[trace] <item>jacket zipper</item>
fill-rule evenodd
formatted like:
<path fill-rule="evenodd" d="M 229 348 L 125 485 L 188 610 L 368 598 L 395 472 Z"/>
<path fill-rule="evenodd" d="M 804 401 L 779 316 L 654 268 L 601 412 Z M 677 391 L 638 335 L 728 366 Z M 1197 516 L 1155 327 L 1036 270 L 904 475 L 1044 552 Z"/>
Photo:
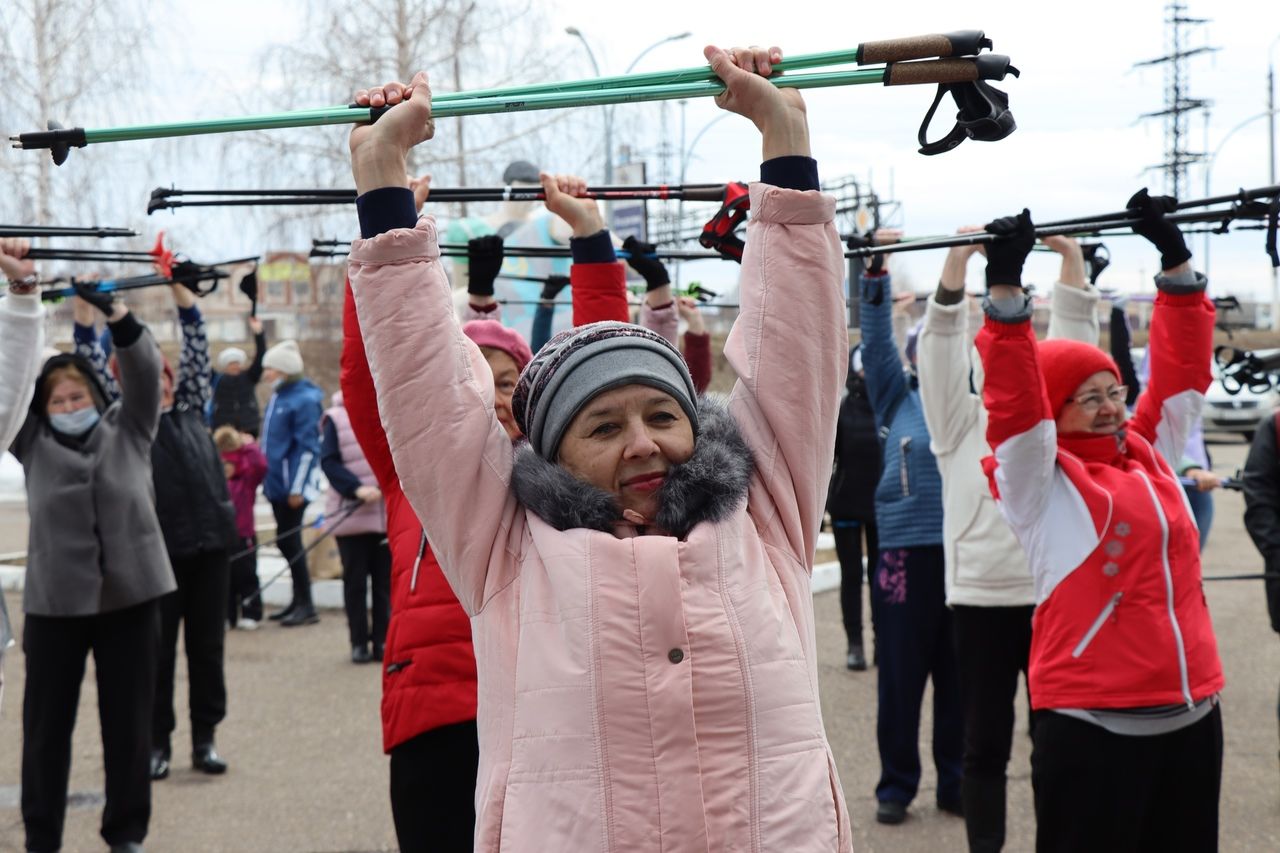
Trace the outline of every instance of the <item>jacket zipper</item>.
<path fill-rule="evenodd" d="M 1189 686 L 1189 677 L 1183 636 L 1175 612 L 1172 575 L 1168 557 L 1169 529 L 1167 520 L 1151 482 L 1144 472 L 1137 472 L 1146 486 L 1155 507 L 1162 531 L 1161 559 L 1166 583 L 1166 600 L 1168 613 L 1178 655 L 1181 686 L 1184 699 L 1189 709 L 1193 709 L 1194 705 Z"/>
<path fill-rule="evenodd" d="M 412 663 L 412 659 L 408 660 L 393 662 L 386 667 L 386 673 L 390 675 L 407 668 Z"/>
<path fill-rule="evenodd" d="M 411 593 L 415 592 L 420 566 L 426 550 L 427 540 L 425 529 L 422 530 L 419 548 L 411 576 Z"/>
<path fill-rule="evenodd" d="M 899 466 L 900 488 L 902 496 L 906 497 L 910 495 L 909 464 L 908 466 L 909 455 L 911 448 L 911 436 L 905 436 L 900 438 L 899 447 L 900 454 L 899 461 Z"/>
<path fill-rule="evenodd" d="M 1115 610 L 1122 597 L 1123 592 L 1116 592 L 1109 600 L 1072 652 L 1072 658 L 1079 658 L 1091 643 L 1099 631 Z"/>

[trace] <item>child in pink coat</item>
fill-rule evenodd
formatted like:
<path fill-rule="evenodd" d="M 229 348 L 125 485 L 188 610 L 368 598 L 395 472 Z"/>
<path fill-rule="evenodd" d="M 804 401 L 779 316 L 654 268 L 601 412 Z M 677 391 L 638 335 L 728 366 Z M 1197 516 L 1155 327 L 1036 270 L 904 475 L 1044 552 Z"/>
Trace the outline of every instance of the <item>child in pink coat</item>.
<path fill-rule="evenodd" d="M 235 511 L 238 541 L 237 556 L 231 561 L 231 580 L 228 607 L 228 622 L 231 627 L 246 630 L 256 629 L 262 618 L 262 605 L 257 574 L 257 543 L 254 510 L 257 491 L 264 479 L 267 468 L 266 459 L 253 437 L 239 432 L 233 426 L 225 425 L 214 431 L 214 439 L 223 460 L 229 490 Z"/>

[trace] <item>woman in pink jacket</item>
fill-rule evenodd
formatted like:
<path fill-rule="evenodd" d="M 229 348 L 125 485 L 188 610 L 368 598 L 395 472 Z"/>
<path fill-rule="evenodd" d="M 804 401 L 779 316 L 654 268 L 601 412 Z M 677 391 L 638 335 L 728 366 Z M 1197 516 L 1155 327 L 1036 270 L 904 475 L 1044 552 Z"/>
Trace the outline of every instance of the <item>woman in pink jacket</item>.
<path fill-rule="evenodd" d="M 351 146 L 362 231 L 349 259 L 350 279 L 390 447 L 405 490 L 451 584 L 472 620 L 478 670 L 480 763 L 477 793 L 477 850 L 683 850 L 826 851 L 851 849 L 848 820 L 818 701 L 810 578 L 848 352 L 841 291 L 843 265 L 831 198 L 820 195 L 801 97 L 764 82 L 780 50 L 707 48 L 706 55 L 728 88 L 718 103 L 753 120 L 763 136 L 762 181 L 752 186 L 752 219 L 742 273 L 742 312 L 725 351 L 740 380 L 727 402 L 696 401 L 689 373 L 675 348 L 654 332 L 624 323 L 591 324 L 554 337 L 521 375 L 512 408 L 528 442 L 514 448 L 493 412 L 493 382 L 477 347 L 462 334 L 452 312 L 433 218 L 416 219 L 405 175 L 404 154 L 433 133 L 426 75 L 356 94 L 358 103 L 392 107 L 374 125 L 353 130 Z"/>

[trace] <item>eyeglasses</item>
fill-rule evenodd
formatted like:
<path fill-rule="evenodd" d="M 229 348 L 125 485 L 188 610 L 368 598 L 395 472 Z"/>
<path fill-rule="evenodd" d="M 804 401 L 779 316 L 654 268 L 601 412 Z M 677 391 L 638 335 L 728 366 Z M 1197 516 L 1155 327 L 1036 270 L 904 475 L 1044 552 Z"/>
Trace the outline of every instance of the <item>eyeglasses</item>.
<path fill-rule="evenodd" d="M 1079 406 L 1084 413 L 1090 415 L 1094 414 L 1107 402 L 1123 407 L 1127 398 L 1128 388 L 1122 384 L 1108 390 L 1105 394 L 1096 392 L 1073 398 L 1072 402 Z"/>

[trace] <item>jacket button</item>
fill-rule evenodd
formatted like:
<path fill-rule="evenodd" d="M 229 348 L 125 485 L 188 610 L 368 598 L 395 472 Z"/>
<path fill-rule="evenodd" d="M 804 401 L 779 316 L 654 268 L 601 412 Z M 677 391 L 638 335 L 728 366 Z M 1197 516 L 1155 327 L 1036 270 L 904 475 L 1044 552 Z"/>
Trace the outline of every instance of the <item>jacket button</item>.
<path fill-rule="evenodd" d="M 684 658 L 684 652 L 679 648 L 674 648 L 669 651 L 668 656 L 669 661 L 673 664 L 680 664 Z"/>

